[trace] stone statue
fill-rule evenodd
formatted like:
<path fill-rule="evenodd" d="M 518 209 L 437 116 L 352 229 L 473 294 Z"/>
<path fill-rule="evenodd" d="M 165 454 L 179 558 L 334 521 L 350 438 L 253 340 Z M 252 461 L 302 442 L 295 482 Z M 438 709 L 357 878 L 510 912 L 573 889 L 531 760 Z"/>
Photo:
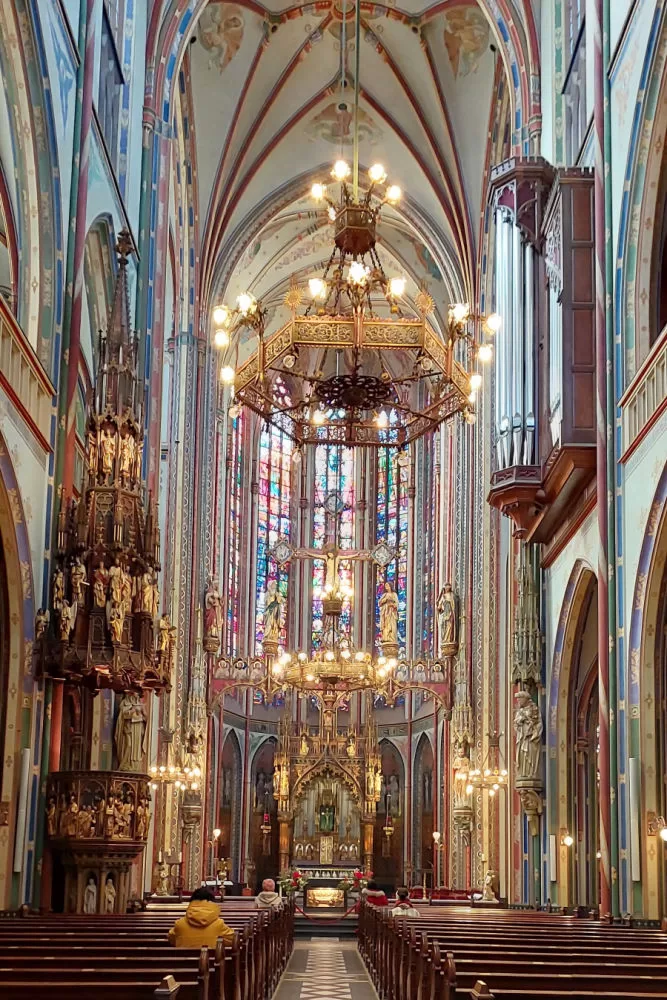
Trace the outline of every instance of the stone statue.
<path fill-rule="evenodd" d="M 40 608 L 37 613 L 35 621 L 35 638 L 38 639 L 43 636 L 48 626 L 50 619 L 49 611 L 42 608 Z"/>
<path fill-rule="evenodd" d="M 391 583 L 387 580 L 384 584 L 384 590 L 379 600 L 380 618 L 380 636 L 382 644 L 394 645 L 398 645 L 398 619 L 399 605 L 398 596 L 394 591 Z"/>
<path fill-rule="evenodd" d="M 87 577 L 86 570 L 78 556 L 70 569 L 70 577 L 72 592 L 72 599 L 78 604 L 84 603 L 84 587 L 87 586 Z"/>
<path fill-rule="evenodd" d="M 83 911 L 86 914 L 93 914 L 97 912 L 97 885 L 93 876 L 91 875 L 88 880 L 88 882 L 84 892 Z"/>
<path fill-rule="evenodd" d="M 132 434 L 128 431 L 120 438 L 119 457 L 119 474 L 124 483 L 132 476 L 134 468 L 135 448 L 135 440 Z"/>
<path fill-rule="evenodd" d="M 495 894 L 493 885 L 494 879 L 494 873 L 490 871 L 486 871 L 482 896 L 482 900 L 486 902 L 493 902 L 497 904 L 498 900 Z"/>
<path fill-rule="evenodd" d="M 114 913 L 115 911 L 116 890 L 111 874 L 107 878 L 104 891 L 104 913 Z"/>
<path fill-rule="evenodd" d="M 68 641 L 69 637 L 74 625 L 75 615 L 75 610 L 66 599 L 64 600 L 60 612 L 60 637 L 63 642 Z"/>
<path fill-rule="evenodd" d="M 450 583 L 445 583 L 438 597 L 437 604 L 438 622 L 441 653 L 446 654 L 449 648 L 456 647 L 458 640 L 458 630 L 456 598 Z"/>
<path fill-rule="evenodd" d="M 59 567 L 56 571 L 53 578 L 53 605 L 54 609 L 59 610 L 62 608 L 64 597 L 64 590 L 65 584 L 63 571 Z"/>
<path fill-rule="evenodd" d="M 124 695 L 121 701 L 117 718 L 114 737 L 118 759 L 118 768 L 122 771 L 139 771 L 143 763 L 145 748 L 145 738 L 147 722 L 146 711 L 138 692 L 131 692 Z"/>
<path fill-rule="evenodd" d="M 281 626 L 282 606 L 284 599 L 278 588 L 276 580 L 270 580 L 267 587 L 264 617 L 264 640 L 275 642 L 279 640 Z"/>
<path fill-rule="evenodd" d="M 516 737 L 516 761 L 518 778 L 531 779 L 537 778 L 539 773 L 541 752 L 541 742 L 543 730 L 543 722 L 539 708 L 526 690 L 518 690 L 515 696 L 517 706 L 515 710 L 513 723 Z"/>
<path fill-rule="evenodd" d="M 106 477 L 110 477 L 113 473 L 113 469 L 117 448 L 115 431 L 111 431 L 107 428 L 102 431 L 101 436 L 100 443 L 102 462 L 102 472 Z"/>
<path fill-rule="evenodd" d="M 105 567 L 103 562 L 100 562 L 98 567 L 93 572 L 93 598 L 95 607 L 100 608 L 104 608 L 106 604 L 109 581 L 109 574 Z"/>
<path fill-rule="evenodd" d="M 221 635 L 222 617 L 222 603 L 220 594 L 217 585 L 212 578 L 209 578 L 205 594 L 204 602 L 205 606 L 204 619 L 205 635 L 206 637 L 219 639 Z"/>

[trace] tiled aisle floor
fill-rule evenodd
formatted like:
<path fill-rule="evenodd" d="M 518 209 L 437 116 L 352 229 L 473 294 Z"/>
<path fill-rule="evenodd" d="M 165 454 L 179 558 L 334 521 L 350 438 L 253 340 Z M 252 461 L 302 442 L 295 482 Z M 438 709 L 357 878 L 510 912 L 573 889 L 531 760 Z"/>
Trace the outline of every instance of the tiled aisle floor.
<path fill-rule="evenodd" d="M 358 953 L 356 943 L 349 941 L 339 942 L 334 939 L 297 942 L 274 1000 L 377 1000 L 377 996 Z"/>

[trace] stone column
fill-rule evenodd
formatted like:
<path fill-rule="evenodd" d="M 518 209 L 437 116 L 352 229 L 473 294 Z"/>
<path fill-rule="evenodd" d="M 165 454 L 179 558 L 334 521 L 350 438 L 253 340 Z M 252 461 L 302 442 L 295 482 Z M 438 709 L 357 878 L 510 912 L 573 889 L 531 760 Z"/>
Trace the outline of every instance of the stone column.
<path fill-rule="evenodd" d="M 186 865 L 184 874 L 185 890 L 196 888 L 200 882 L 200 862 L 199 853 L 196 849 L 198 829 L 201 823 L 202 809 L 201 797 L 198 791 L 186 791 L 183 796 L 181 812 L 182 820 L 183 843 L 186 847 Z"/>

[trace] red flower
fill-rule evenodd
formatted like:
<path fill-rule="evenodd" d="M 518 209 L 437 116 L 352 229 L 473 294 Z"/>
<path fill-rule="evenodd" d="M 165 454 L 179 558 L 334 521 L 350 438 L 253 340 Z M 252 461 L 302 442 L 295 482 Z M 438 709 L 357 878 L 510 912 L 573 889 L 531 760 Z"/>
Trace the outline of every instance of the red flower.
<path fill-rule="evenodd" d="M 361 871 L 355 871 L 353 876 L 356 880 L 360 880 L 364 877 Z"/>

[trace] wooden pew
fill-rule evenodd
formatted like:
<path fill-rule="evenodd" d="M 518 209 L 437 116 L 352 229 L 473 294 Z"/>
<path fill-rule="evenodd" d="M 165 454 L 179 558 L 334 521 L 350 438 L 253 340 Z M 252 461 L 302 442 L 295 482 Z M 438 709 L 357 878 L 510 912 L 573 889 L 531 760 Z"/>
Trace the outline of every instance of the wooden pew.
<path fill-rule="evenodd" d="M 420 918 L 394 918 L 372 906 L 363 906 L 359 922 L 359 949 L 383 1000 L 436 1000 L 470 996 L 478 980 L 486 983 L 498 998 L 603 996 L 610 997 L 667 995 L 667 959 L 664 955 L 667 937 L 656 931 L 633 931 L 543 914 L 484 912 L 462 910 L 458 913 L 420 914 Z"/>
<path fill-rule="evenodd" d="M 174 949 L 167 944 L 167 932 L 181 912 L 140 913 L 126 916 L 102 915 L 93 918 L 71 915 L 44 917 L 32 916 L 0 924 L 0 995 L 32 998 L 70 996 L 110 996 L 112 991 L 137 1000 L 155 994 L 168 998 L 178 984 L 180 1000 L 269 1000 L 291 952 L 293 941 L 293 906 L 288 906 L 279 911 L 251 911 L 246 907 L 237 909 L 224 905 L 220 914 L 236 932 L 232 946 L 224 946 L 220 939 L 214 953 L 195 949 Z"/>

